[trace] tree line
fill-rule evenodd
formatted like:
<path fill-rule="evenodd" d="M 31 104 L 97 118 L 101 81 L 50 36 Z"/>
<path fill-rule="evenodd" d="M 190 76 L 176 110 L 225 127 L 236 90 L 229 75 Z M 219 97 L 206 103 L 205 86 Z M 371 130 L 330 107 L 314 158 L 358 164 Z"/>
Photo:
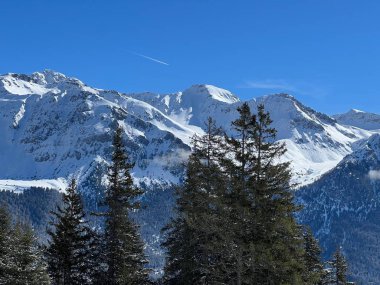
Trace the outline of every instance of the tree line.
<path fill-rule="evenodd" d="M 52 284 L 61 285 L 92 284 L 128 285 L 161 284 L 173 285 L 200 284 L 240 285 L 245 284 L 284 285 L 308 284 L 312 285 L 353 284 L 347 281 L 347 264 L 341 250 L 337 250 L 330 262 L 322 263 L 321 250 L 310 229 L 296 223 L 295 214 L 301 209 L 294 201 L 289 162 L 282 162 L 281 158 L 286 151 L 285 145 L 276 141 L 276 130 L 271 127 L 271 120 L 263 105 L 259 105 L 254 115 L 247 103 L 238 108 L 239 116 L 232 124 L 234 135 L 227 135 L 210 117 L 206 123 L 205 136 L 194 136 L 192 152 L 187 162 L 185 182 L 178 186 L 176 209 L 176 214 L 162 231 L 167 254 L 163 277 L 155 282 L 149 279 L 148 261 L 144 253 L 144 244 L 139 234 L 139 228 L 130 216 L 131 212 L 139 209 L 139 198 L 143 193 L 133 182 L 130 172 L 134 165 L 129 162 L 122 138 L 123 129 L 119 127 L 114 133 L 112 159 L 108 174 L 108 185 L 102 205 L 104 212 L 92 213 L 101 218 L 104 226 L 100 229 L 90 227 L 74 178 L 70 183 L 63 197 L 63 202 L 52 214 L 53 220 L 47 232 L 50 237 L 48 245 L 39 246 L 30 226 L 19 223 L 12 223 L 4 205 L 0 212 L 0 284 Z"/>

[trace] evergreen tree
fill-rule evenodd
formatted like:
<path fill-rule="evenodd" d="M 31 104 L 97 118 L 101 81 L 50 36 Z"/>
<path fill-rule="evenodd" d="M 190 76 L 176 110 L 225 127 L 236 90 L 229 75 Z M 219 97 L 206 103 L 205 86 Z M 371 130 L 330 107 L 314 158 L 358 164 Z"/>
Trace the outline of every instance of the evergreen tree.
<path fill-rule="evenodd" d="M 109 184 L 104 203 L 108 210 L 104 213 L 105 219 L 105 261 L 107 265 L 107 273 L 106 271 L 107 284 L 111 285 L 115 284 L 140 285 L 149 283 L 148 278 L 148 271 L 144 267 L 147 262 L 143 250 L 144 245 L 139 235 L 137 226 L 132 220 L 129 213 L 139 208 L 139 204 L 135 201 L 143 192 L 133 185 L 133 181 L 130 172 L 134 165 L 129 162 L 122 139 L 122 128 L 118 127 L 114 135 L 113 144 L 112 162 L 108 173 Z"/>
<path fill-rule="evenodd" d="M 227 250 L 228 245 L 226 228 L 226 210 L 223 206 L 223 199 L 226 191 L 225 177 L 218 162 L 223 155 L 220 146 L 223 135 L 220 129 L 215 127 L 215 123 L 209 118 L 206 125 L 206 134 L 202 137 L 194 136 L 193 141 L 193 151 L 188 160 L 185 183 L 178 190 L 178 197 L 176 209 L 177 215 L 164 230 L 166 234 L 166 240 L 163 244 L 168 250 L 167 263 L 165 269 L 164 284 L 224 284 L 226 270 Z"/>
<path fill-rule="evenodd" d="M 96 231 L 91 231 L 91 255 L 89 261 L 89 265 L 91 269 L 92 267 L 91 274 L 92 285 L 99 285 L 108 284 L 107 277 L 107 267 L 105 252 L 106 244 L 104 238 L 104 233 Z"/>
<path fill-rule="evenodd" d="M 304 232 L 304 249 L 305 247 L 304 255 L 304 259 L 306 270 L 304 275 L 305 275 L 304 279 L 306 284 L 321 285 L 324 275 L 324 270 L 323 265 L 321 261 L 321 250 L 316 239 L 314 238 L 310 228 L 308 226 Z"/>
<path fill-rule="evenodd" d="M 330 273 L 327 277 L 327 282 L 325 279 L 325 284 L 332 285 L 344 285 L 348 284 L 347 279 L 347 272 L 348 268 L 346 260 L 342 252 L 340 246 L 336 251 L 333 256 L 333 260 L 328 263 L 331 265 Z"/>
<path fill-rule="evenodd" d="M 334 262 L 333 264 L 335 269 L 337 282 L 336 284 L 339 285 L 345 285 L 347 282 L 347 270 L 348 268 L 346 260 L 340 248 L 338 248 L 338 249 L 334 255 Z"/>
<path fill-rule="evenodd" d="M 256 269 L 255 264 L 256 250 L 252 239 L 256 234 L 255 223 L 255 215 L 252 202 L 253 196 L 253 192 L 250 186 L 256 161 L 255 151 L 256 152 L 253 138 L 256 122 L 256 117 L 252 115 L 248 104 L 244 104 L 238 108 L 239 116 L 232 124 L 235 135 L 234 137 L 226 137 L 228 151 L 233 155 L 232 159 L 224 158 L 223 163 L 229 174 L 229 184 L 230 191 L 227 197 L 227 203 L 229 210 L 229 218 L 232 222 L 230 224 L 233 234 L 232 239 L 235 249 L 231 252 L 233 260 L 230 269 L 230 278 L 236 280 L 236 284 L 249 284 L 253 282 Z"/>
<path fill-rule="evenodd" d="M 18 223 L 12 227 L 10 217 L 5 205 L 0 208 L 0 284 L 13 285 L 44 285 L 50 284 L 50 279 L 47 273 L 46 265 L 43 259 L 42 251 L 38 245 L 33 231 L 29 226 Z"/>
<path fill-rule="evenodd" d="M 238 108 L 240 117 L 232 123 L 235 137 L 225 136 L 223 140 L 215 128 L 207 128 L 208 132 L 203 138 L 195 140 L 193 151 L 188 163 L 185 183 L 180 189 L 177 205 L 177 216 L 167 228 L 167 238 L 164 245 L 169 249 L 164 281 L 168 284 L 238 284 L 304 284 L 304 274 L 306 270 L 303 262 L 304 252 L 301 228 L 295 221 L 294 213 L 300 209 L 294 204 L 290 181 L 289 163 L 281 163 L 280 159 L 286 150 L 284 145 L 275 142 L 276 130 L 270 127 L 272 121 L 262 105 L 258 106 L 257 115 L 252 114 L 247 103 Z"/>
<path fill-rule="evenodd" d="M 43 259 L 43 254 L 42 249 L 38 246 L 36 238 L 32 229 L 28 225 L 24 225 L 17 223 L 10 234 L 11 240 L 9 247 L 8 254 L 6 255 L 5 282 L 0 284 L 25 285 L 39 285 L 50 284 L 51 282 L 50 278 L 47 272 L 47 266 Z"/>
<path fill-rule="evenodd" d="M 286 150 L 285 145 L 275 141 L 276 130 L 270 126 L 272 122 L 269 115 L 264 109 L 263 105 L 258 106 L 256 115 L 252 114 L 247 103 L 238 108 L 240 117 L 232 123 L 236 133 L 236 138 L 226 138 L 230 148 L 234 155 L 235 163 L 229 165 L 236 170 L 231 171 L 234 175 L 232 196 L 237 196 L 238 198 L 233 199 L 232 208 L 236 210 L 235 217 L 239 224 L 237 240 L 236 263 L 235 262 L 237 284 L 302 284 L 302 274 L 304 270 L 302 261 L 303 252 L 301 227 L 295 222 L 294 213 L 300 209 L 294 204 L 290 181 L 291 176 L 289 163 L 283 163 L 279 161 Z"/>
<path fill-rule="evenodd" d="M 63 207 L 58 206 L 57 211 L 52 213 L 56 219 L 52 224 L 55 229 L 47 231 L 51 238 L 47 252 L 47 256 L 50 274 L 55 284 L 60 285 L 91 284 L 92 274 L 93 274 L 92 253 L 94 249 L 94 240 L 92 232 L 86 220 L 81 198 L 77 191 L 76 181 L 73 178 L 63 197 Z"/>
<path fill-rule="evenodd" d="M 6 275 L 8 263 L 7 259 L 9 255 L 9 246 L 11 242 L 10 240 L 11 238 L 11 222 L 9 214 L 5 205 L 1 205 L 0 210 L 0 284 L 6 284 Z"/>

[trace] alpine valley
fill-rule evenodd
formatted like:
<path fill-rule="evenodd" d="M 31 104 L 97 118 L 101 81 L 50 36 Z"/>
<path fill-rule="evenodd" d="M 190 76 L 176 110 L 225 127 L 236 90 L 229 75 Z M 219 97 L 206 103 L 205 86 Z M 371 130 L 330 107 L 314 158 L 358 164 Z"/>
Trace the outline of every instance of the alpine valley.
<path fill-rule="evenodd" d="M 134 214 L 141 227 L 142 236 L 147 244 L 146 252 L 157 277 L 161 274 L 164 260 L 164 253 L 160 246 L 160 231 L 170 218 L 175 199 L 175 186 L 182 182 L 184 174 L 184 164 L 191 150 L 191 137 L 195 134 L 204 134 L 205 121 L 211 115 L 227 133 L 234 134 L 229 123 L 237 117 L 237 107 L 242 104 L 238 97 L 226 90 L 209 85 L 194 85 L 182 92 L 171 94 L 141 93 L 127 94 L 90 87 L 79 80 L 49 70 L 28 75 L 12 73 L 0 76 L 0 191 L 0 199 L 10 204 L 12 211 L 31 221 L 43 241 L 46 237 L 44 233 L 49 217 L 49 210 L 53 209 L 60 199 L 59 191 L 65 191 L 69 177 L 77 177 L 88 212 L 97 210 L 105 188 L 107 167 L 110 160 L 112 133 L 116 126 L 122 126 L 130 160 L 134 162 L 133 175 L 136 184 L 146 191 L 141 200 L 143 207 Z M 273 119 L 273 126 L 278 130 L 277 139 L 285 143 L 288 150 L 284 159 L 291 161 L 297 199 L 304 207 L 299 216 L 300 222 L 311 226 L 324 250 L 324 255 L 327 259 L 337 247 L 341 245 L 349 261 L 351 276 L 360 284 L 380 284 L 380 249 L 379 245 L 380 225 L 380 115 L 353 110 L 345 114 L 330 116 L 311 109 L 287 94 L 276 94 L 257 98 L 247 101 L 253 111 L 258 104 L 263 104 Z"/>

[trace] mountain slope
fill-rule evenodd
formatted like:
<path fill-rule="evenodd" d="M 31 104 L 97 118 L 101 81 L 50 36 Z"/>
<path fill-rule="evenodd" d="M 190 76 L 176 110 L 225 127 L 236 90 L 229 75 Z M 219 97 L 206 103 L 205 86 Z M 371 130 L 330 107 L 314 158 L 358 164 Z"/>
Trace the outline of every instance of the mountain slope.
<path fill-rule="evenodd" d="M 178 176 L 163 169 L 162 162 L 183 156 L 189 149 L 192 134 L 203 134 L 204 123 L 210 115 L 229 133 L 233 133 L 229 123 L 237 117 L 236 109 L 241 103 L 238 98 L 229 91 L 209 85 L 195 85 L 182 92 L 162 95 L 152 93 L 126 94 L 89 87 L 79 80 L 53 71 L 43 71 L 31 75 L 9 74 L 0 77 L 0 131 L 4 134 L 0 138 L 0 147 L 4 160 L 8 161 L 8 155 L 14 162 L 10 165 L 4 164 L 0 167 L 1 179 L 28 180 L 66 178 L 74 172 L 81 176 L 87 171 L 87 167 L 93 163 L 105 163 L 110 143 L 110 131 L 114 128 L 116 123 L 124 126 L 128 146 L 131 150 L 131 158 L 137 162 L 135 173 L 135 178 L 178 183 Z M 287 159 L 293 160 L 294 174 L 301 174 L 294 179 L 302 184 L 308 184 L 333 167 L 346 155 L 352 152 L 355 142 L 369 137 L 373 132 L 337 123 L 334 119 L 308 108 L 291 96 L 284 94 L 276 94 L 253 99 L 247 102 L 254 111 L 258 104 L 264 104 L 274 120 L 274 126 L 278 131 L 278 139 L 284 141 L 288 147 Z"/>
<path fill-rule="evenodd" d="M 189 138 L 195 133 L 167 117 L 160 111 L 144 102 L 133 99 L 117 92 L 100 90 L 91 88 L 76 79 L 69 78 L 54 72 L 46 71 L 42 73 L 36 73 L 29 77 L 16 75 L 5 75 L 1 81 L 3 87 L 0 93 L 0 127 L 3 134 L 0 139 L 0 148 L 4 160 L 12 159 L 12 165 L 0 165 L 0 172 L 3 178 L 20 179 L 43 178 L 48 179 L 60 177 L 67 178 L 70 174 L 80 171 L 86 171 L 83 167 L 90 165 L 93 161 L 100 162 L 108 155 L 111 139 L 111 130 L 115 128 L 116 122 L 124 127 L 128 146 L 131 150 L 131 158 L 138 163 L 138 170 L 142 170 L 140 177 L 149 177 L 160 180 L 162 169 L 161 165 L 156 163 L 159 158 L 177 149 L 188 150 Z M 164 181 L 177 182 L 177 178 L 168 174 Z M 149 170 L 157 172 L 146 175 Z M 39 86 L 36 82 L 43 83 Z"/>
<path fill-rule="evenodd" d="M 278 130 L 277 138 L 287 144 L 288 152 L 284 158 L 292 161 L 295 182 L 302 185 L 310 183 L 332 168 L 346 155 L 352 152 L 352 148 L 355 142 L 369 137 L 373 132 L 349 126 L 344 126 L 337 123 L 335 119 L 306 107 L 292 96 L 284 94 L 275 94 L 253 99 L 248 102 L 252 110 L 256 110 L 257 104 L 264 104 L 267 111 L 269 111 L 274 122 L 273 126 Z M 164 95 L 149 93 L 128 95 L 137 99 L 142 100 L 159 109 L 172 119 L 196 131 L 204 127 L 204 123 L 210 115 L 215 119 L 217 124 L 223 127 L 227 132 L 231 133 L 230 124 L 238 115 L 236 108 L 241 104 L 230 92 L 227 97 L 233 100 L 217 100 L 213 99 L 224 91 L 208 85 L 196 85 L 183 92 L 175 94 Z M 211 95 L 205 97 L 205 89 Z"/>
<path fill-rule="evenodd" d="M 376 134 L 365 141 L 351 154 L 347 156 L 332 170 L 324 175 L 316 182 L 303 188 L 297 193 L 301 203 L 305 205 L 300 218 L 303 223 L 311 225 L 326 251 L 326 256 L 330 255 L 338 246 L 342 246 L 349 260 L 352 275 L 363 284 L 369 284 L 370 280 L 376 284 L 380 284 L 380 251 L 379 247 L 380 225 L 380 135 Z"/>
<path fill-rule="evenodd" d="M 342 114 L 335 115 L 333 116 L 337 121 L 339 124 L 354 126 L 362 129 L 371 130 L 379 130 L 380 128 L 380 115 L 372 113 L 364 112 L 359 110 L 353 109 L 352 109 L 346 113 Z"/>

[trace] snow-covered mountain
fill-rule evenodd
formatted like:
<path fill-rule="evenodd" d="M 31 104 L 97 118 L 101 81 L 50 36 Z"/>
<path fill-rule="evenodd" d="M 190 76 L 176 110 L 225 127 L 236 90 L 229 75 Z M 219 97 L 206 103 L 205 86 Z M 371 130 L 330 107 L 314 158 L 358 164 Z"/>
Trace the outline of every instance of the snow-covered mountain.
<path fill-rule="evenodd" d="M 302 222 L 311 226 L 319 239 L 328 257 L 338 246 L 342 246 L 348 258 L 350 266 L 350 273 L 362 284 L 380 284 L 380 252 L 378 239 L 380 232 L 380 134 L 375 134 L 367 140 L 361 142 L 353 153 L 345 157 L 335 168 L 324 175 L 316 182 L 303 188 L 297 193 L 300 200 L 305 207 L 301 213 L 300 218 Z"/>
<path fill-rule="evenodd" d="M 373 132 L 346 125 L 338 124 L 335 119 L 305 106 L 293 97 L 286 94 L 276 94 L 253 99 L 248 102 L 252 110 L 256 110 L 257 104 L 264 104 L 267 111 L 269 111 L 274 122 L 273 126 L 278 130 L 277 138 L 286 143 L 288 151 L 284 158 L 292 161 L 295 182 L 302 185 L 310 183 L 332 168 L 346 155 L 352 152 L 352 148 L 355 142 L 369 137 Z M 130 94 L 131 97 L 144 101 L 160 110 L 174 120 L 196 131 L 203 127 L 208 116 L 212 115 L 218 125 L 223 126 L 227 132 L 231 132 L 230 123 L 238 116 L 236 108 L 241 104 L 238 98 L 226 90 L 207 85 L 195 85 L 182 92 L 169 95 L 163 95 L 150 93 L 138 94 Z"/>
<path fill-rule="evenodd" d="M 203 133 L 204 123 L 210 115 L 228 132 L 233 134 L 230 128 L 230 122 L 237 118 L 237 107 L 242 104 L 238 97 L 226 90 L 210 85 L 194 85 L 182 92 L 170 94 L 143 93 L 137 94 L 127 94 L 90 87 L 79 80 L 53 71 L 46 70 L 29 75 L 19 74 L 7 74 L 0 77 L 0 189 L 22 191 L 30 186 L 63 190 L 70 175 L 78 177 L 88 208 L 95 208 L 104 188 L 104 173 L 110 157 L 112 134 L 117 125 L 121 125 L 125 132 L 124 138 L 131 160 L 136 162 L 133 173 L 136 182 L 147 190 L 143 200 L 146 205 L 138 214 L 144 237 L 148 244 L 148 254 L 158 270 L 162 265 L 162 252 L 159 246 L 159 231 L 169 218 L 173 204 L 173 185 L 180 183 L 183 176 L 183 163 L 190 151 L 192 135 Z M 293 97 L 285 94 L 275 94 L 248 100 L 253 111 L 261 102 L 270 113 L 278 133 L 278 139 L 286 143 L 288 151 L 284 159 L 291 160 L 294 173 L 294 181 L 302 185 L 307 185 L 335 167 L 345 157 L 361 146 L 361 142 L 377 132 L 369 128 L 360 128 L 330 117 L 305 106 Z"/>
<path fill-rule="evenodd" d="M 114 91 L 107 91 L 91 88 L 76 79 L 66 77 L 62 74 L 50 71 L 46 71 L 42 73 L 35 73 L 29 76 L 25 75 L 10 74 L 0 77 L 0 130 L 2 134 L 0 141 L 1 157 L 3 161 L 13 163 L 2 163 L 0 167 L 1 179 L 30 180 L 65 178 L 74 173 L 82 178 L 93 164 L 105 163 L 109 149 L 112 135 L 110 131 L 115 128 L 116 122 L 125 128 L 125 135 L 132 160 L 137 162 L 135 170 L 136 179 L 149 179 L 156 182 L 178 182 L 178 176 L 171 173 L 161 161 L 176 152 L 188 151 L 189 138 L 193 135 L 194 131 L 176 122 L 151 105 Z"/>
<path fill-rule="evenodd" d="M 91 164 L 106 163 L 111 137 L 110 131 L 117 123 L 124 126 L 127 142 L 132 159 L 136 161 L 135 177 L 146 181 L 177 183 L 179 177 L 164 164 L 174 163 L 188 152 L 192 135 L 201 133 L 208 116 L 212 115 L 217 123 L 229 131 L 230 122 L 237 117 L 236 109 L 241 103 L 239 99 L 229 91 L 209 85 L 195 85 L 182 92 L 171 94 L 144 93 L 140 94 L 126 94 L 89 87 L 79 80 L 53 71 L 43 71 L 29 75 L 9 74 L 0 77 L 0 130 L 3 135 L 0 138 L 0 147 L 3 161 L 13 161 L 10 165 L 0 164 L 0 179 L 17 180 L 31 180 L 67 178 L 72 172 L 84 177 Z M 333 167 L 346 155 L 352 152 L 353 143 L 370 136 L 371 131 L 341 125 L 326 115 L 317 112 L 303 105 L 290 95 L 276 94 L 250 100 L 249 104 L 255 110 L 257 104 L 263 103 L 274 119 L 274 126 L 278 131 L 278 139 L 285 141 L 289 150 L 286 158 L 292 160 L 297 182 L 308 183 Z"/>
<path fill-rule="evenodd" d="M 379 130 L 380 128 L 380 115 L 378 114 L 370 113 L 362 111 L 356 109 L 352 109 L 347 112 L 343 114 L 338 114 L 333 116 L 337 121 L 340 124 L 354 126 L 362 129 L 371 130 Z"/>

